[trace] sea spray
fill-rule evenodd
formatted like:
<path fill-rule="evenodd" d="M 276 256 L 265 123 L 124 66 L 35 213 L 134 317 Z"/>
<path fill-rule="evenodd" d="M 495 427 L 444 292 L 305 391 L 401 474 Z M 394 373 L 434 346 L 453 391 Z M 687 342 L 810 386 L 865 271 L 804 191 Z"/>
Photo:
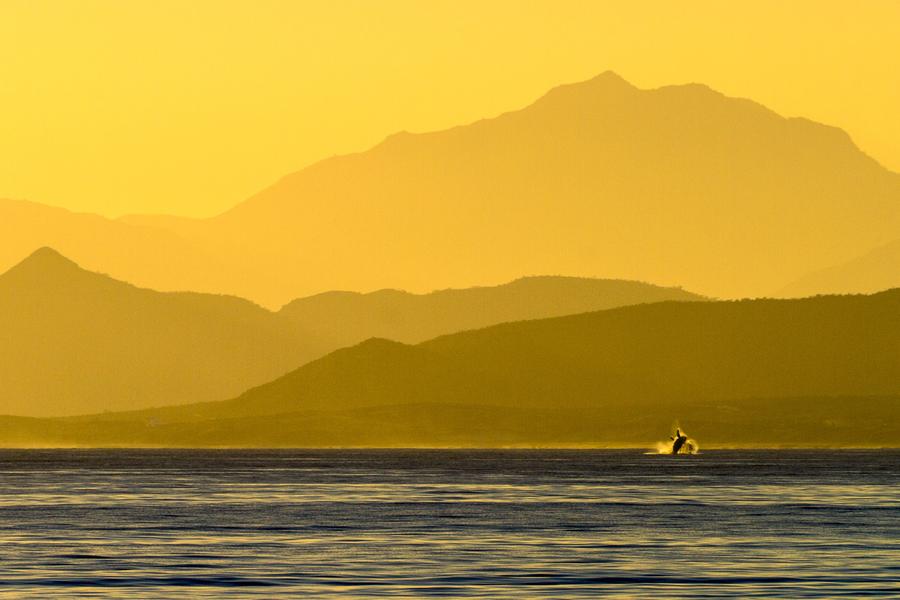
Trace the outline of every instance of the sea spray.
<path fill-rule="evenodd" d="M 699 452 L 699 447 L 698 443 L 684 432 L 677 423 L 673 426 L 674 432 L 668 441 L 660 441 L 656 443 L 656 454 L 695 454 Z"/>

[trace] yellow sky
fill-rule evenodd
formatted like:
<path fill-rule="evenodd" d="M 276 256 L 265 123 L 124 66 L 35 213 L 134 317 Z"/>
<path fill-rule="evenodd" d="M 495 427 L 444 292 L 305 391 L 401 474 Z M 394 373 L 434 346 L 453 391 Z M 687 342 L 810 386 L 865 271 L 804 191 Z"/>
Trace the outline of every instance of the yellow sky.
<path fill-rule="evenodd" d="M 786 115 L 801 115 L 847 129 L 861 147 L 891 169 L 900 169 L 900 1 L 634 1 L 616 2 L 445 0 L 336 1 L 76 0 L 66 1 L 2 0 L 0 16 L 0 196 L 27 199 L 113 216 L 140 211 L 203 216 L 222 211 L 283 175 L 329 155 L 365 149 L 395 130 L 426 131 L 463 123 L 525 105 L 556 84 L 585 79 L 610 68 L 642 88 L 697 80 L 731 95 L 751 97 Z"/>

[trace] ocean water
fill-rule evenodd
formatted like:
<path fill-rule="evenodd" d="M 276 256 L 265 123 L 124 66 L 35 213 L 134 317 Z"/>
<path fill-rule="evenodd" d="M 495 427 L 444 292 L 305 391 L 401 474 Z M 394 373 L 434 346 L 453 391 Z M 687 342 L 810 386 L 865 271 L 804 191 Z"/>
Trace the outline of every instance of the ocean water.
<path fill-rule="evenodd" d="M 0 597 L 67 598 L 387 597 L 572 598 L 607 596 L 660 598 L 747 597 L 900 597 L 900 451 L 707 451 L 695 456 L 649 455 L 636 451 L 296 451 L 0 450 Z"/>

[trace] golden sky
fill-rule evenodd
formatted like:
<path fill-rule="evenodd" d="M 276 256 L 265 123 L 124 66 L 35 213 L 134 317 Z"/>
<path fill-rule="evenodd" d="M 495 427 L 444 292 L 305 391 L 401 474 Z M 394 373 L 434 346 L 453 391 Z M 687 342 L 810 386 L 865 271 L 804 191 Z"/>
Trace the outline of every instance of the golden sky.
<path fill-rule="evenodd" d="M 2 0 L 0 10 L 0 197 L 21 198 L 114 216 L 140 211 L 204 216 L 220 212 L 290 172 L 329 155 L 365 149 L 397 130 L 426 131 L 464 123 L 525 105 L 556 84 L 583 80 L 610 68 L 641 88 L 696 80 L 728 94 L 752 98 L 788 116 L 803 116 L 845 128 L 862 148 L 891 169 L 900 170 L 900 1 L 686 1 L 366 0 L 248 1 L 202 0 Z"/>

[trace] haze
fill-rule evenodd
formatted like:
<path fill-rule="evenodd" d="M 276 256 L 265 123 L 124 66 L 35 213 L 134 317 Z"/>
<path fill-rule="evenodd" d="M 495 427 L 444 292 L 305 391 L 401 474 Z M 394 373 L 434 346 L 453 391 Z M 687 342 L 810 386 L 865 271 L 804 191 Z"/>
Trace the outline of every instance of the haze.
<path fill-rule="evenodd" d="M 5 92 L 0 103 L 0 194 L 110 216 L 141 212 L 209 216 L 224 211 L 285 174 L 330 155 L 366 149 L 397 130 L 430 131 L 472 121 L 523 106 L 559 83 L 584 80 L 611 68 L 642 89 L 697 80 L 728 95 L 751 98 L 787 116 L 800 115 L 847 130 L 862 149 L 893 170 L 900 170 L 900 90 L 900 3 L 885 0 L 856 3 L 818 1 L 686 2 L 458 1 L 376 3 L 360 1 L 251 2 L 142 0 L 87 0 L 52 2 L 7 0 L 0 5 L 0 76 Z"/>
<path fill-rule="evenodd" d="M 900 3 L 868 2 L 851 13 L 839 3 L 605 2 L 102 2 L 5 2 L 0 9 L 0 79 L 7 88 L 0 112 L 0 446 L 654 446 L 676 421 L 709 446 L 900 447 L 900 164 L 897 85 Z"/>

